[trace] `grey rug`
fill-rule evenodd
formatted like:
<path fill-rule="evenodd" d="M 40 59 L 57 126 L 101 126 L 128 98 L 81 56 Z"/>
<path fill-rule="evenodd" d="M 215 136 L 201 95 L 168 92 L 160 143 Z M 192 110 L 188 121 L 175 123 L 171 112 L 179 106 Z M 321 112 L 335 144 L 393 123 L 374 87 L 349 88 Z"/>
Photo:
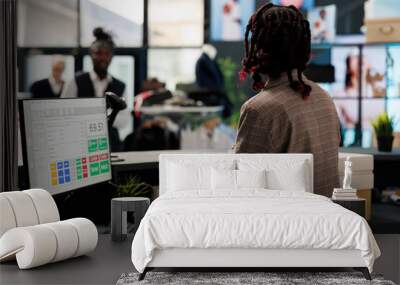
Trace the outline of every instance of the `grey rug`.
<path fill-rule="evenodd" d="M 352 284 L 396 285 L 393 282 L 385 280 L 380 276 L 373 275 L 373 281 L 366 280 L 361 273 L 357 272 L 267 272 L 179 272 L 148 272 L 144 280 L 138 282 L 138 273 L 134 273 L 122 274 L 116 285 L 137 285 L 155 284 L 159 285 L 168 284 L 175 285 L 194 284 L 233 285 L 235 284 L 240 285 L 245 284 L 289 285 L 306 284 L 343 285 Z"/>

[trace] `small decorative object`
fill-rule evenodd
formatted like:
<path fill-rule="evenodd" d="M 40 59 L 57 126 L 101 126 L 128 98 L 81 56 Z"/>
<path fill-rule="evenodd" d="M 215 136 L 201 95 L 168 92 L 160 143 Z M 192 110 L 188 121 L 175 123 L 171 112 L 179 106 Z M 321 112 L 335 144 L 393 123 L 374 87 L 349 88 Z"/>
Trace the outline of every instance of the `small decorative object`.
<path fill-rule="evenodd" d="M 380 115 L 374 120 L 372 121 L 372 125 L 374 129 L 376 136 L 377 140 L 378 148 L 379 151 L 390 152 L 392 151 L 393 139 L 394 139 L 393 132 L 395 122 L 393 117 L 389 117 L 389 115 L 385 112 Z"/>
<path fill-rule="evenodd" d="M 344 177 L 343 184 L 343 189 L 345 190 L 352 189 L 351 185 L 352 173 L 352 163 L 349 156 L 348 158 L 347 156 L 345 163 Z"/>
<path fill-rule="evenodd" d="M 344 161 L 345 167 L 344 172 L 344 176 L 342 188 L 334 188 L 334 191 L 332 197 L 335 200 L 350 200 L 357 199 L 357 190 L 351 187 L 352 173 L 352 163 L 350 159 L 350 157 L 347 157 L 345 163 Z"/>

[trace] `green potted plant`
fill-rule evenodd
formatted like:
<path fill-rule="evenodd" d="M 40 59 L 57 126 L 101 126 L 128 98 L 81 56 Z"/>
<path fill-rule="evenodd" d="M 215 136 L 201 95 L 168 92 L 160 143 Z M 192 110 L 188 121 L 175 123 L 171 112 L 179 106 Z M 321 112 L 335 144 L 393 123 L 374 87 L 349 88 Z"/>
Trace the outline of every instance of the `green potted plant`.
<path fill-rule="evenodd" d="M 153 201 L 154 195 L 152 186 L 144 182 L 137 176 L 129 175 L 123 182 L 116 184 L 112 183 L 114 189 L 112 195 L 114 197 L 146 197 Z M 127 216 L 128 223 L 134 223 L 134 214 L 130 212 Z"/>
<path fill-rule="evenodd" d="M 113 195 L 115 197 L 143 197 L 152 198 L 152 186 L 146 183 L 141 181 L 139 177 L 135 176 L 129 176 L 124 183 L 118 184 L 114 184 L 114 190 L 115 188 Z"/>
<path fill-rule="evenodd" d="M 394 118 L 389 116 L 387 112 L 380 114 L 376 119 L 372 121 L 372 125 L 374 129 L 376 135 L 378 148 L 379 151 L 390 152 L 392 151 L 393 140 L 394 138 L 393 134 L 394 124 Z"/>
<path fill-rule="evenodd" d="M 225 84 L 225 90 L 229 99 L 232 104 L 232 116 L 224 122 L 234 128 L 237 128 L 239 120 L 240 115 L 240 111 L 242 104 L 246 101 L 247 97 L 243 89 L 244 88 L 238 88 L 238 84 L 237 82 L 239 70 L 241 66 L 234 62 L 232 58 L 228 57 L 218 59 L 219 65 L 223 75 Z"/>

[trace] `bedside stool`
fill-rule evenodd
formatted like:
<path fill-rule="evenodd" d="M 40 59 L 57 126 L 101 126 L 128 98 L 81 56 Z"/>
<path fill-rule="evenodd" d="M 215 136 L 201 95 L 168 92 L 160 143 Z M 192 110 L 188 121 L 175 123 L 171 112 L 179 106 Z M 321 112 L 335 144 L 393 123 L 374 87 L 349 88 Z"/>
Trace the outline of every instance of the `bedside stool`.
<path fill-rule="evenodd" d="M 331 199 L 333 202 L 338 204 L 345 208 L 354 212 L 365 218 L 366 218 L 366 200 L 362 198 L 355 198 L 353 199 L 348 199 L 344 200 L 336 199 Z"/>
<path fill-rule="evenodd" d="M 134 212 L 134 227 L 136 232 L 141 220 L 144 216 L 150 204 L 150 199 L 142 197 L 122 197 L 120 198 L 113 198 L 111 201 L 111 231 L 112 241 L 122 241 L 126 239 L 127 235 L 127 212 Z"/>

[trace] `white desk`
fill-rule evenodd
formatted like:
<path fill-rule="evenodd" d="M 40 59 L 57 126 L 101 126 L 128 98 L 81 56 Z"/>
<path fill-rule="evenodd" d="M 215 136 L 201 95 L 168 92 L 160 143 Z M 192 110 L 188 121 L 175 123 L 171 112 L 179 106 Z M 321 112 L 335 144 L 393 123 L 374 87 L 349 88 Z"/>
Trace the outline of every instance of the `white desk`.
<path fill-rule="evenodd" d="M 120 172 L 125 172 L 139 170 L 158 169 L 159 157 L 160 154 L 165 154 L 172 153 L 170 154 L 185 153 L 218 153 L 217 151 L 203 150 L 160 150 L 158 151 L 142 151 L 126 152 L 122 152 L 112 153 L 111 163 L 112 169 L 112 176 L 114 181 L 118 181 Z"/>
<path fill-rule="evenodd" d="M 154 106 L 144 106 L 140 107 L 139 111 L 146 115 L 156 115 L 179 114 L 202 114 L 217 113 L 222 112 L 223 108 L 223 106 L 188 106 L 188 107 L 168 105 L 156 105 Z"/>
<path fill-rule="evenodd" d="M 176 154 L 183 153 L 181 154 L 196 153 L 218 153 L 217 151 L 207 150 L 161 150 L 157 151 L 142 151 L 124 152 L 120 152 L 112 153 L 112 157 L 116 156 L 116 158 L 112 158 L 111 161 L 112 166 L 118 166 L 116 167 L 127 165 L 145 165 L 149 164 L 154 165 L 154 164 L 158 165 L 159 155 L 162 154 Z"/>

